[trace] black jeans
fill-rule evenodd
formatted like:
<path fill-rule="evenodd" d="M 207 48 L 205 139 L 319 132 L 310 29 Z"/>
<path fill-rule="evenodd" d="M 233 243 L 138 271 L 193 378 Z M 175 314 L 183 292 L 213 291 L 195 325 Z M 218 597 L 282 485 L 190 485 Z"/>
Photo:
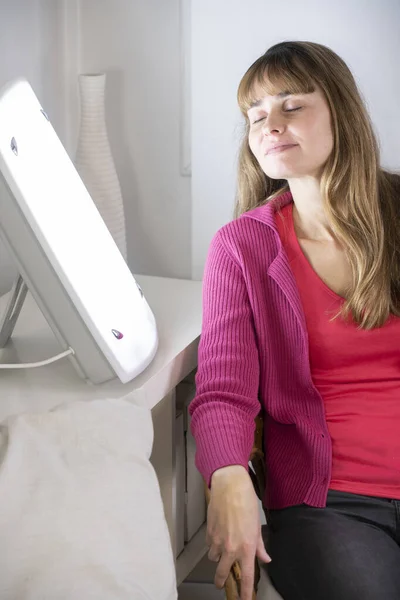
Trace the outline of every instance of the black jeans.
<path fill-rule="evenodd" d="M 269 575 L 275 587 L 284 600 L 400 600 L 400 501 L 389 500 L 334 491 L 328 492 L 327 508 L 315 508 L 304 505 L 270 511 L 267 525 L 263 530 L 265 543 L 272 560 L 268 568 Z"/>

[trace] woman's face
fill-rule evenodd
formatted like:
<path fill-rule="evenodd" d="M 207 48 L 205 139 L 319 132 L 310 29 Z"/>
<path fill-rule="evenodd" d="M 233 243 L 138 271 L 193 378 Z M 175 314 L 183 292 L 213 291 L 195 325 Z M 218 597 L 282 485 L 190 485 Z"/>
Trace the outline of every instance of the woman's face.
<path fill-rule="evenodd" d="M 333 149 L 333 137 L 330 112 L 327 102 L 321 90 L 317 88 L 313 93 L 291 95 L 284 92 L 274 96 L 266 95 L 260 86 L 260 95 L 255 96 L 260 99 L 247 111 L 250 124 L 249 137 L 249 144 L 253 153 L 266 175 L 273 179 L 284 179 L 288 180 L 306 177 L 314 177 L 319 179 L 324 166 Z"/>

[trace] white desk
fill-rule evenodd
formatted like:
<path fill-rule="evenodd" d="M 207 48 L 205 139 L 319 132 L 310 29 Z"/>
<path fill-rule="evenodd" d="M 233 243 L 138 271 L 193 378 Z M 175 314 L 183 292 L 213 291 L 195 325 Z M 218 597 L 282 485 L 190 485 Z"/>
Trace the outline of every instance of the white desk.
<path fill-rule="evenodd" d="M 201 282 L 145 276 L 136 276 L 156 319 L 159 335 L 159 348 L 154 360 L 144 372 L 131 382 L 123 384 L 115 380 L 96 386 L 89 384 L 79 378 L 68 358 L 44 367 L 20 370 L 0 370 L 0 421 L 9 415 L 32 411 L 45 411 L 64 402 L 100 398 L 122 398 L 152 409 L 155 434 L 152 461 L 158 476 L 167 520 L 173 545 L 175 544 L 175 528 L 174 524 L 175 506 L 174 486 L 175 444 L 175 388 L 197 365 L 197 350 L 201 327 Z M 59 353 L 61 349 L 51 330 L 29 293 L 11 340 L 5 349 L 0 349 L 0 362 L 16 363 L 40 361 Z M 187 546 L 177 562 L 177 572 L 178 584 L 182 581 L 205 552 L 204 527 Z M 7 295 L 0 298 L 0 312 L 4 311 L 7 301 Z"/>

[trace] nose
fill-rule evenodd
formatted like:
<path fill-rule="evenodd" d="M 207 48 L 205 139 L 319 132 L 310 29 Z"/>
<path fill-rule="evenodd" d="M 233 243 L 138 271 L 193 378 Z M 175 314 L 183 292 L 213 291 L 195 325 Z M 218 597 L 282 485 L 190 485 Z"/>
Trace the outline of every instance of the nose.
<path fill-rule="evenodd" d="M 264 135 L 269 135 L 275 133 L 281 134 L 284 129 L 284 124 L 282 120 L 279 115 L 270 113 L 265 119 L 263 123 L 263 127 L 262 128 Z"/>

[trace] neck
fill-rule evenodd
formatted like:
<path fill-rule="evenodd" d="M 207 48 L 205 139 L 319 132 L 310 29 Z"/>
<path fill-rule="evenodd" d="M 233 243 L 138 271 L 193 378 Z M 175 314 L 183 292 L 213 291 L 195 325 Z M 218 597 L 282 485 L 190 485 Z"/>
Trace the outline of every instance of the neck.
<path fill-rule="evenodd" d="M 334 237 L 325 214 L 319 181 L 313 178 L 308 179 L 289 180 L 289 186 L 294 202 L 293 218 L 297 235 L 301 238 L 317 241 L 332 241 Z"/>

